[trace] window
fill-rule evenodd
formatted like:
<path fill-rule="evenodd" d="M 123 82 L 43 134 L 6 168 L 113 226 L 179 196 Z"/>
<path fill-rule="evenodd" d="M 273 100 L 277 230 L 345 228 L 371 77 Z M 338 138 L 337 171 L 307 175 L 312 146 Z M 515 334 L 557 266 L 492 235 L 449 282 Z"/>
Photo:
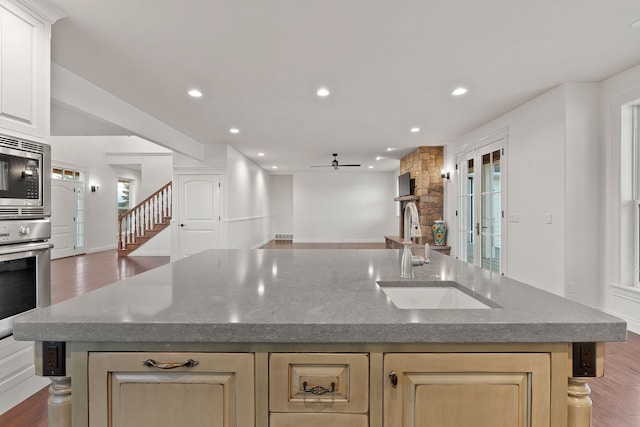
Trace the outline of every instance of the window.
<path fill-rule="evenodd" d="M 619 188 L 614 188 L 614 194 L 619 197 L 617 210 L 612 210 L 616 219 L 611 225 L 613 236 L 617 241 L 618 247 L 613 255 L 613 259 L 619 261 L 619 271 L 616 267 L 614 283 L 627 287 L 631 286 L 640 287 L 640 131 L 640 98 L 623 105 L 620 112 L 620 153 L 619 163 L 614 166 L 619 168 Z"/>
<path fill-rule="evenodd" d="M 633 228 L 634 232 L 634 284 L 640 287 L 640 137 L 639 133 L 640 125 L 640 105 L 634 105 L 632 111 L 632 157 L 633 161 L 632 172 L 632 191 L 634 203 L 634 224 Z"/>
<path fill-rule="evenodd" d="M 80 181 L 84 181 L 84 173 L 75 170 L 60 168 L 62 167 L 52 167 L 52 179 L 65 180 Z"/>
<path fill-rule="evenodd" d="M 130 209 L 131 205 L 131 197 L 130 193 L 131 187 L 131 181 L 123 179 L 119 179 L 117 185 L 117 197 L 118 211 L 118 215 L 121 215 L 125 213 Z"/>

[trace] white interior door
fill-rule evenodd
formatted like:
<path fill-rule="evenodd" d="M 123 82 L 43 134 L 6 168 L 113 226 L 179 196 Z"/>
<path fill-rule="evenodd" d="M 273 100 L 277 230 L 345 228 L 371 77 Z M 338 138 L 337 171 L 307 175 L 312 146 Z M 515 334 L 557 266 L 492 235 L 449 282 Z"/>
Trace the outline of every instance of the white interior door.
<path fill-rule="evenodd" d="M 220 175 L 180 175 L 178 179 L 179 185 L 178 192 L 179 202 L 178 215 L 179 239 L 180 257 L 185 257 L 208 249 L 220 247 L 220 226 L 221 222 L 220 211 Z"/>
<path fill-rule="evenodd" d="M 53 180 L 51 187 L 51 201 L 52 205 L 51 216 L 51 225 L 52 229 L 51 241 L 54 246 L 51 252 L 52 259 L 76 255 L 79 250 L 77 243 L 78 198 L 80 189 L 78 182 L 70 182 Z"/>

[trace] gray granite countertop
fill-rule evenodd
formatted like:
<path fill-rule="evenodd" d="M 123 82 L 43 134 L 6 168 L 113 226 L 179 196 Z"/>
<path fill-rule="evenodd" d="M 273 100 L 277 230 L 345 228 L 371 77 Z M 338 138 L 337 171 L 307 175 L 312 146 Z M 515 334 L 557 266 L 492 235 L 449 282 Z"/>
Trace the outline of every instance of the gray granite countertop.
<path fill-rule="evenodd" d="M 468 265 L 441 254 L 432 252 L 430 265 L 414 268 L 416 279 L 405 279 L 409 284 L 421 280 L 444 280 L 453 281 L 491 301 L 498 308 L 482 309 L 397 309 L 376 282 L 383 280 L 399 280 L 401 251 L 391 250 L 209 250 L 49 307 L 25 315 L 15 320 L 14 335 L 17 340 L 56 341 L 263 343 L 476 343 L 623 341 L 626 337 L 626 323 L 620 319 L 524 284 Z"/>

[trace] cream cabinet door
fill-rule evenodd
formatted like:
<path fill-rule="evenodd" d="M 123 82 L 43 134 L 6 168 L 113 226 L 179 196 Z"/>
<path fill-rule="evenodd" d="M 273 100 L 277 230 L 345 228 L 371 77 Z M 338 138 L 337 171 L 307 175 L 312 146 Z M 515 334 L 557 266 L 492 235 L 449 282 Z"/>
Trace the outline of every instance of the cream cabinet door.
<path fill-rule="evenodd" d="M 172 427 L 180 426 L 201 427 L 255 426 L 254 381 L 254 358 L 252 354 L 208 353 L 89 353 L 89 426 L 94 427 Z"/>
<path fill-rule="evenodd" d="M 45 138 L 44 129 L 45 110 L 47 115 L 49 99 L 45 99 L 45 71 L 46 67 L 45 60 L 49 58 L 48 49 L 49 40 L 45 40 L 45 24 L 38 20 L 10 2 L 4 0 L 0 2 L 0 128 L 8 130 L 10 135 L 21 136 L 27 135 L 41 139 Z"/>
<path fill-rule="evenodd" d="M 550 423 L 550 397 L 551 393 L 550 356 L 545 354 L 402 354 L 386 354 L 384 361 L 385 377 L 384 394 L 384 425 L 390 427 L 548 427 Z"/>

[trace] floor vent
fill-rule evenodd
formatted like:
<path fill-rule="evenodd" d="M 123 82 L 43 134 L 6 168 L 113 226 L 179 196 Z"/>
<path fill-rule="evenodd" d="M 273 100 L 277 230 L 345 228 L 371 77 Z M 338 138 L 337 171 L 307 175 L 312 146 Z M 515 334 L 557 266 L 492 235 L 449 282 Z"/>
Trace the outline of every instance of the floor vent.
<path fill-rule="evenodd" d="M 275 234 L 275 240 L 280 241 L 293 241 L 293 235 L 291 234 Z"/>

